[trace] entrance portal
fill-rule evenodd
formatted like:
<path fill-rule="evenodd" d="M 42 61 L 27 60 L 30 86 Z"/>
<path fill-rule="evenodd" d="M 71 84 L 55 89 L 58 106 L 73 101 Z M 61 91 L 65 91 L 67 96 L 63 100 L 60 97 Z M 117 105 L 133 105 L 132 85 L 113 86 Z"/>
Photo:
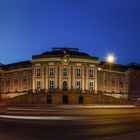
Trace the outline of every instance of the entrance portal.
<path fill-rule="evenodd" d="M 64 104 L 68 104 L 68 96 L 67 95 L 63 95 L 62 100 L 63 105 Z"/>
<path fill-rule="evenodd" d="M 79 104 L 83 104 L 84 102 L 84 98 L 81 94 L 81 96 L 79 96 Z"/>
<path fill-rule="evenodd" d="M 47 104 L 52 104 L 52 96 L 51 95 L 47 95 Z"/>

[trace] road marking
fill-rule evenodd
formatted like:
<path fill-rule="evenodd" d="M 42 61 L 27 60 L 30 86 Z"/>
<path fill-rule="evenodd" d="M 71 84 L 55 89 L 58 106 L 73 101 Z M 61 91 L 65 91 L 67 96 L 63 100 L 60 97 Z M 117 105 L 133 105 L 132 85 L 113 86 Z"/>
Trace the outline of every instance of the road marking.
<path fill-rule="evenodd" d="M 32 120 L 78 120 L 89 119 L 89 117 L 85 117 L 73 116 L 68 116 L 70 117 L 64 116 L 22 116 L 8 115 L 0 115 L 0 118 L 11 119 L 17 119 Z"/>

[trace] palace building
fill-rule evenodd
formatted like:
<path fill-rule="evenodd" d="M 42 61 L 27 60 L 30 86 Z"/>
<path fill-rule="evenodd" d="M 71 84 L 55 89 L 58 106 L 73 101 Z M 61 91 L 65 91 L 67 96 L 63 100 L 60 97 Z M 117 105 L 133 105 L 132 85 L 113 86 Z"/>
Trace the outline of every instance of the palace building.
<path fill-rule="evenodd" d="M 53 48 L 52 51 L 45 52 L 41 54 L 32 56 L 32 60 L 28 61 L 19 62 L 11 64 L 6 65 L 0 64 L 0 90 L 1 100 L 11 99 L 20 96 L 26 95 L 26 97 L 24 100 L 34 100 L 27 96 L 28 95 L 39 95 L 42 102 L 50 104 L 77 104 L 82 103 L 93 104 L 96 99 L 94 97 L 98 95 L 104 95 L 119 99 L 126 99 L 132 100 L 140 97 L 140 65 L 138 64 L 132 63 L 128 65 L 109 64 L 105 62 L 100 61 L 98 57 L 92 56 L 86 53 L 81 52 L 76 48 Z"/>

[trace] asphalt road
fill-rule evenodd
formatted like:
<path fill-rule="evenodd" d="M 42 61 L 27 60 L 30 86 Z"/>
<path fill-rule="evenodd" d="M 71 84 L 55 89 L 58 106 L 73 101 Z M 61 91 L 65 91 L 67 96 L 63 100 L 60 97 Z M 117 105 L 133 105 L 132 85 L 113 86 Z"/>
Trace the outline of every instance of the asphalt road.
<path fill-rule="evenodd" d="M 65 109 L 66 110 L 60 111 L 60 116 L 62 117 L 64 113 L 64 119 L 56 119 L 50 120 L 52 119 L 46 120 L 33 120 L 29 119 L 25 120 L 24 118 L 20 119 L 18 119 L 0 118 L 0 140 L 139 140 L 140 138 L 140 109 L 73 109 L 69 110 Z"/>

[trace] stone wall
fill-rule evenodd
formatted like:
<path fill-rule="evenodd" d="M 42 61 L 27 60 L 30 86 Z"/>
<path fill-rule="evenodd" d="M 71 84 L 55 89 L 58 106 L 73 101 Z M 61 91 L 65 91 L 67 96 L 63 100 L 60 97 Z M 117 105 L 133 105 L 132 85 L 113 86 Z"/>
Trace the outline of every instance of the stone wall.
<path fill-rule="evenodd" d="M 77 94 L 79 93 L 71 94 L 55 94 L 50 93 L 44 94 L 39 94 L 36 93 L 32 94 L 26 94 L 12 98 L 7 100 L 7 103 L 12 104 L 49 104 L 48 100 L 48 96 L 52 95 L 51 96 L 51 104 L 55 105 L 59 105 L 64 104 L 64 101 L 63 97 L 66 96 L 68 97 L 68 102 L 66 103 L 65 104 L 73 105 L 74 104 L 76 105 L 81 104 L 85 105 L 94 104 L 129 104 L 128 100 L 114 98 L 114 97 L 98 94 Z M 83 98 L 83 103 L 79 103 L 79 96 L 82 96 Z"/>
<path fill-rule="evenodd" d="M 5 93 L 1 94 L 1 99 L 4 100 L 11 98 L 12 98 L 23 95 L 27 94 L 27 92 L 23 92 L 19 93 Z"/>

